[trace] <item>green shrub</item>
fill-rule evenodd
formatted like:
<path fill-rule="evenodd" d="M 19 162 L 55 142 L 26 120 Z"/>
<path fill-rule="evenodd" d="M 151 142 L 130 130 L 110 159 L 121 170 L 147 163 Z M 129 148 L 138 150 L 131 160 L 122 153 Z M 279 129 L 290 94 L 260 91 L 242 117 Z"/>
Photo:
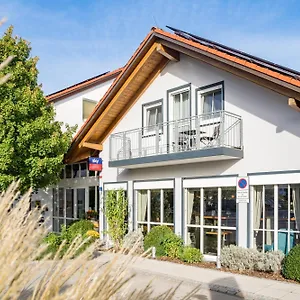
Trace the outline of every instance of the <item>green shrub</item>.
<path fill-rule="evenodd" d="M 192 263 L 201 262 L 203 258 L 203 256 L 199 249 L 188 246 L 185 247 L 184 246 L 180 255 L 180 259 L 185 262 Z"/>
<path fill-rule="evenodd" d="M 53 257 L 59 248 L 63 241 L 65 241 L 65 246 L 61 249 L 60 254 L 61 258 L 65 254 L 76 237 L 79 236 L 83 238 L 83 239 L 88 237 L 86 234 L 89 230 L 95 229 L 93 223 L 87 220 L 79 220 L 81 221 L 76 221 L 69 226 L 62 225 L 62 230 L 60 234 L 53 233 L 49 233 L 43 241 L 48 244 L 47 250 L 42 254 L 45 255 L 51 253 Z M 85 242 L 78 250 L 75 255 L 79 255 L 81 253 L 92 243 L 97 239 L 93 237 L 89 237 L 88 241 Z"/>
<path fill-rule="evenodd" d="M 144 249 L 147 250 L 152 247 L 156 247 L 156 255 L 157 257 L 164 256 L 166 255 L 164 243 L 165 242 L 167 238 L 169 238 L 171 234 L 174 234 L 170 228 L 164 225 L 162 226 L 156 226 L 151 229 L 149 233 L 145 236 L 144 241 Z"/>
<path fill-rule="evenodd" d="M 85 236 L 87 232 L 87 231 L 92 230 L 94 229 L 94 225 L 91 221 L 85 220 L 80 220 L 73 223 L 64 230 L 63 228 L 61 236 L 68 241 L 73 241 L 78 235 L 83 236 Z"/>
<path fill-rule="evenodd" d="M 282 272 L 284 277 L 287 279 L 291 279 L 293 280 L 300 281 L 300 245 L 295 245 L 297 246 L 293 247 L 285 258 L 284 260 Z"/>
<path fill-rule="evenodd" d="M 166 238 L 163 242 L 163 245 L 165 253 L 168 257 L 175 258 L 179 258 L 182 251 L 183 245 L 183 240 L 178 236 L 174 233 L 172 232 L 171 234 L 167 235 L 166 234 Z"/>

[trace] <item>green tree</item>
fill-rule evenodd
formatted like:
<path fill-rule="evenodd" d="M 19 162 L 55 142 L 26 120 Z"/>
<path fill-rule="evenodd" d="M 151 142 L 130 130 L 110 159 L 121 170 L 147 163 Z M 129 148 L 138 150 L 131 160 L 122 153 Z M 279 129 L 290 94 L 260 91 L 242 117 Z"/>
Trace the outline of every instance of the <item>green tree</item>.
<path fill-rule="evenodd" d="M 31 49 L 30 43 L 23 39 L 13 35 L 13 28 L 12 26 L 7 29 L 4 35 L 0 40 L 0 62 L 4 62 L 7 57 L 14 55 L 13 59 L 4 69 L 0 70 L 0 78 L 10 73 L 10 79 L 0 86 L 0 190 L 6 189 L 11 181 L 16 179 L 20 179 L 22 190 L 26 189 L 31 186 L 34 188 L 41 188 L 56 183 L 59 179 L 59 174 L 63 166 L 63 157 L 65 153 L 70 145 L 74 128 L 67 127 L 66 131 L 62 132 L 61 123 L 54 121 L 55 114 L 53 106 L 48 104 L 37 81 L 38 71 L 36 65 L 39 58 L 30 56 Z"/>

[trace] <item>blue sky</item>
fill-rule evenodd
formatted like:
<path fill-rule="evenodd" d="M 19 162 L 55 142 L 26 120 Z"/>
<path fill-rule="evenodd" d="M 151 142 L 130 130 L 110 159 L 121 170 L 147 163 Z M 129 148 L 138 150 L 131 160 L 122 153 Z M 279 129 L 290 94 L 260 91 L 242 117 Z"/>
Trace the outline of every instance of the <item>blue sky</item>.
<path fill-rule="evenodd" d="M 40 72 L 39 79 L 46 94 L 50 93 L 109 70 L 113 70 L 125 64 L 139 44 L 154 25 L 164 29 L 168 25 L 179 28 L 275 62 L 295 69 L 300 70 L 300 37 L 299 33 L 300 23 L 300 1 L 288 0 L 284 1 L 274 0 L 270 1 L 256 0 L 225 1 L 201 0 L 96 0 L 0 0 L 0 11 L 2 15 L 8 18 L 8 22 L 1 28 L 1 33 L 10 24 L 14 25 L 16 34 L 30 41 L 32 48 L 32 54 L 40 58 L 38 66 Z"/>

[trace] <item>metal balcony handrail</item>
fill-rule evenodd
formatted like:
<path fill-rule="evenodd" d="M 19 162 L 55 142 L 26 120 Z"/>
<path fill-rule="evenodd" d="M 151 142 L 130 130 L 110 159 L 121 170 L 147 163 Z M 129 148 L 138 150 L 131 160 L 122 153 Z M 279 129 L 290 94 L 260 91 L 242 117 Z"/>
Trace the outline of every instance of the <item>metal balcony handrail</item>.
<path fill-rule="evenodd" d="M 155 131 L 157 127 L 159 128 L 169 124 L 180 123 L 182 123 L 190 121 L 197 118 L 201 118 L 205 119 L 205 117 L 212 116 L 216 115 L 214 116 L 219 117 L 221 113 L 222 114 L 227 115 L 238 118 L 240 121 L 242 117 L 238 115 L 224 110 L 214 112 L 210 113 L 205 113 L 185 118 L 184 119 L 172 120 L 156 124 L 156 125 L 149 126 L 145 126 L 129 130 L 119 132 L 111 134 L 111 136 L 122 135 L 124 134 L 122 133 L 130 133 L 142 130 L 142 132 L 153 131 Z"/>

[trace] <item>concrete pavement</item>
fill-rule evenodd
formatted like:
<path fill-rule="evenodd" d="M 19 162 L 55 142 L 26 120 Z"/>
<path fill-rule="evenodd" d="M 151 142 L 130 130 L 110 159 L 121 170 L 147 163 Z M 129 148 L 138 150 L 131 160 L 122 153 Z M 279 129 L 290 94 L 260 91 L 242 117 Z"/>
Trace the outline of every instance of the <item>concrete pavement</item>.
<path fill-rule="evenodd" d="M 138 258 L 132 266 L 132 270 L 136 272 L 138 276 L 152 276 L 156 275 L 159 278 L 164 278 L 181 282 L 185 285 L 189 285 L 196 286 L 201 285 L 201 291 L 208 290 L 224 293 L 224 294 L 237 296 L 243 299 L 261 299 L 265 300 L 270 299 L 300 300 L 300 284 L 283 282 L 262 278 L 258 278 L 215 270 L 189 266 L 168 262 L 150 259 Z M 105 253 L 98 258 L 103 261 L 110 261 L 116 254 Z M 210 298 L 214 300 L 218 298 Z"/>

